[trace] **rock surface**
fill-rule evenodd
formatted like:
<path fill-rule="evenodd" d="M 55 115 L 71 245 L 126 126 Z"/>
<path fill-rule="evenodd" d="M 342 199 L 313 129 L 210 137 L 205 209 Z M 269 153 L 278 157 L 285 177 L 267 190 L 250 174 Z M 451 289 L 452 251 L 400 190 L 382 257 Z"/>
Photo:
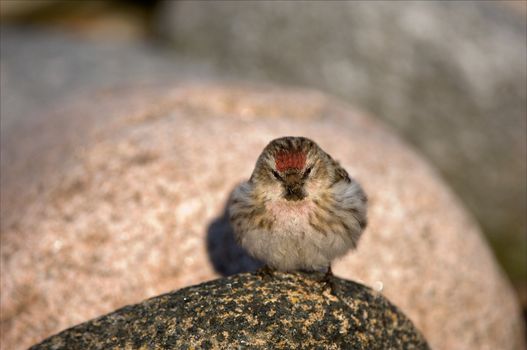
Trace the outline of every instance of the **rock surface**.
<path fill-rule="evenodd" d="M 56 118 L 63 106 L 71 103 L 71 99 L 86 96 L 93 98 L 93 90 L 99 94 L 111 94 L 114 89 L 124 89 L 128 86 L 154 86 L 177 82 L 181 83 L 190 80 L 210 79 L 217 76 L 206 63 L 194 59 L 190 60 L 173 55 L 168 58 L 166 52 L 153 44 L 81 40 L 75 36 L 49 30 L 22 28 L 14 26 L 2 26 L 0 33 L 1 50 L 0 71 L 0 137 L 2 161 L 10 166 L 9 170 L 1 169 L 0 183 L 3 189 L 9 188 L 13 191 L 13 184 L 25 186 L 26 181 L 33 181 L 35 176 L 57 162 L 65 162 L 69 154 L 63 147 L 78 147 L 85 134 L 84 128 L 89 128 L 94 118 L 86 115 L 68 116 L 63 114 L 61 119 Z M 16 203 L 25 201 L 17 197 L 1 196 L 0 201 L 3 218 L 18 207 Z M 12 163 L 34 162 L 26 157 L 40 147 L 49 150 L 38 154 L 38 165 L 19 171 L 12 167 Z M 68 131 L 59 137 L 47 125 L 56 124 L 59 129 Z M 32 133 L 36 130 L 42 130 L 45 134 L 33 139 Z M 54 156 L 60 159 L 49 159 Z"/>
<path fill-rule="evenodd" d="M 514 279 L 525 285 L 527 272 L 527 187 L 524 182 L 527 177 L 527 139 L 526 132 L 527 98 L 527 22 L 521 12 L 503 2 L 471 1 L 452 2 L 436 1 L 351 1 L 319 2 L 271 1 L 249 2 L 230 1 L 214 2 L 163 2 L 159 10 L 160 32 L 171 39 L 179 49 L 193 56 L 213 60 L 218 68 L 247 79 L 263 79 L 283 83 L 315 87 L 339 96 L 386 121 L 430 159 L 477 217 L 488 236 L 492 237 L 501 260 Z"/>
<path fill-rule="evenodd" d="M 32 347 L 31 349 L 114 349 L 141 348 L 214 349 L 237 348 L 266 349 L 272 348 L 289 349 L 428 349 L 426 341 L 410 321 L 394 306 L 378 293 L 362 285 L 349 281 L 333 278 L 334 293 L 322 281 L 324 274 L 292 274 L 276 273 L 271 276 L 260 276 L 256 274 L 243 274 L 213 281 L 156 297 L 133 306 L 129 306 L 62 332 Z"/>
<path fill-rule="evenodd" d="M 419 156 L 375 120 L 353 110 L 350 106 L 313 91 L 281 88 L 274 86 L 249 86 L 217 84 L 198 84 L 181 87 L 139 87 L 86 94 L 45 118 L 48 122 L 6 144 L 13 157 L 2 157 L 2 177 L 9 175 L 11 186 L 2 188 L 3 201 L 20 204 L 2 213 L 1 275 L 1 348 L 22 349 L 62 329 L 166 291 L 203 282 L 224 274 L 254 269 L 256 264 L 232 243 L 232 233 L 224 217 L 225 201 L 236 184 L 249 176 L 260 151 L 273 138 L 285 135 L 303 135 L 314 139 L 361 182 L 369 196 L 369 225 L 357 250 L 334 264 L 335 275 L 358 281 L 381 291 L 415 323 L 434 349 L 520 349 L 523 345 L 523 327 L 517 302 L 475 224 L 434 171 Z M 38 174 L 36 178 L 21 175 Z"/>

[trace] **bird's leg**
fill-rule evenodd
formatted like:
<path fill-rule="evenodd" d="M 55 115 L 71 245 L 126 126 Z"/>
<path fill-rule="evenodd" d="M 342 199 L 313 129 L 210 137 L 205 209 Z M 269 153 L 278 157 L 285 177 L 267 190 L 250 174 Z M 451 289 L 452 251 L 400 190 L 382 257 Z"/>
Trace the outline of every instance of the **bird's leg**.
<path fill-rule="evenodd" d="M 338 288 L 336 284 L 335 285 L 334 276 L 332 270 L 331 265 L 329 265 L 323 279 L 324 285 L 330 289 L 331 294 L 337 296 L 337 292 Z"/>
<path fill-rule="evenodd" d="M 267 280 L 273 277 L 273 275 L 274 269 L 273 269 L 267 265 L 264 265 L 264 266 L 258 269 L 257 271 L 257 275 L 259 275 L 262 279 Z"/>
<path fill-rule="evenodd" d="M 331 265 L 329 265 L 325 274 L 325 280 L 326 282 L 330 280 L 332 276 L 333 277 L 334 276 L 332 270 Z"/>
<path fill-rule="evenodd" d="M 331 265 L 329 265 L 326 271 L 322 280 L 325 286 L 327 286 L 331 288 L 332 290 L 332 277 L 334 276 L 332 272 Z"/>

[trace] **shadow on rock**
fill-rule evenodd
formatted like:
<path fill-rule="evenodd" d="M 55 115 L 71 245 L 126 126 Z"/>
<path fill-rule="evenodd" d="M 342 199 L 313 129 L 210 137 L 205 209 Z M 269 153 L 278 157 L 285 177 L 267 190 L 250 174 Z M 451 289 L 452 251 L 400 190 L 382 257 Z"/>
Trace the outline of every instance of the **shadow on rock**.
<path fill-rule="evenodd" d="M 227 200 L 222 216 L 212 221 L 207 230 L 207 249 L 210 261 L 218 273 L 224 276 L 228 276 L 239 273 L 253 271 L 264 265 L 250 256 L 249 256 L 242 247 L 237 244 L 235 240 L 233 230 L 230 224 L 228 214 L 228 202 Z"/>

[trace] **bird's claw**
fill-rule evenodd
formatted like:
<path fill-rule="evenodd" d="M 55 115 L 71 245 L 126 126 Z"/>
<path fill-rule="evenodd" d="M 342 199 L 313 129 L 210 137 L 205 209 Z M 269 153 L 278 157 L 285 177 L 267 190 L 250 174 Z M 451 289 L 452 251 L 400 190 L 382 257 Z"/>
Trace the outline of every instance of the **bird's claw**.
<path fill-rule="evenodd" d="M 272 278 L 274 270 L 268 266 L 266 265 L 265 265 L 257 270 L 257 275 L 261 277 L 264 280 L 268 280 Z"/>
<path fill-rule="evenodd" d="M 329 289 L 331 294 L 337 297 L 337 293 L 339 288 L 337 284 L 335 282 L 334 276 L 332 272 L 331 266 L 329 266 L 328 269 L 325 274 L 322 281 L 324 285 L 325 288 Z"/>

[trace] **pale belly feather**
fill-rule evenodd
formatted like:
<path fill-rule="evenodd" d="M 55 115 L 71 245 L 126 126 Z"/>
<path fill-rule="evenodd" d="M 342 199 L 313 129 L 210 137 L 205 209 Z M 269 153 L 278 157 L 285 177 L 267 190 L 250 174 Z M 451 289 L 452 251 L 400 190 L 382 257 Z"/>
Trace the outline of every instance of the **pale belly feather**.
<path fill-rule="evenodd" d="M 273 225 L 270 231 L 258 229 L 248 233 L 242 243 L 245 248 L 256 257 L 275 269 L 287 271 L 298 270 L 323 270 L 327 268 L 333 259 L 344 254 L 349 249 L 349 245 L 341 236 L 333 234 L 323 234 L 314 229 L 309 223 L 310 214 L 316 208 L 311 201 L 306 200 L 292 203 L 279 201 L 267 205 L 266 209 L 273 218 Z"/>

